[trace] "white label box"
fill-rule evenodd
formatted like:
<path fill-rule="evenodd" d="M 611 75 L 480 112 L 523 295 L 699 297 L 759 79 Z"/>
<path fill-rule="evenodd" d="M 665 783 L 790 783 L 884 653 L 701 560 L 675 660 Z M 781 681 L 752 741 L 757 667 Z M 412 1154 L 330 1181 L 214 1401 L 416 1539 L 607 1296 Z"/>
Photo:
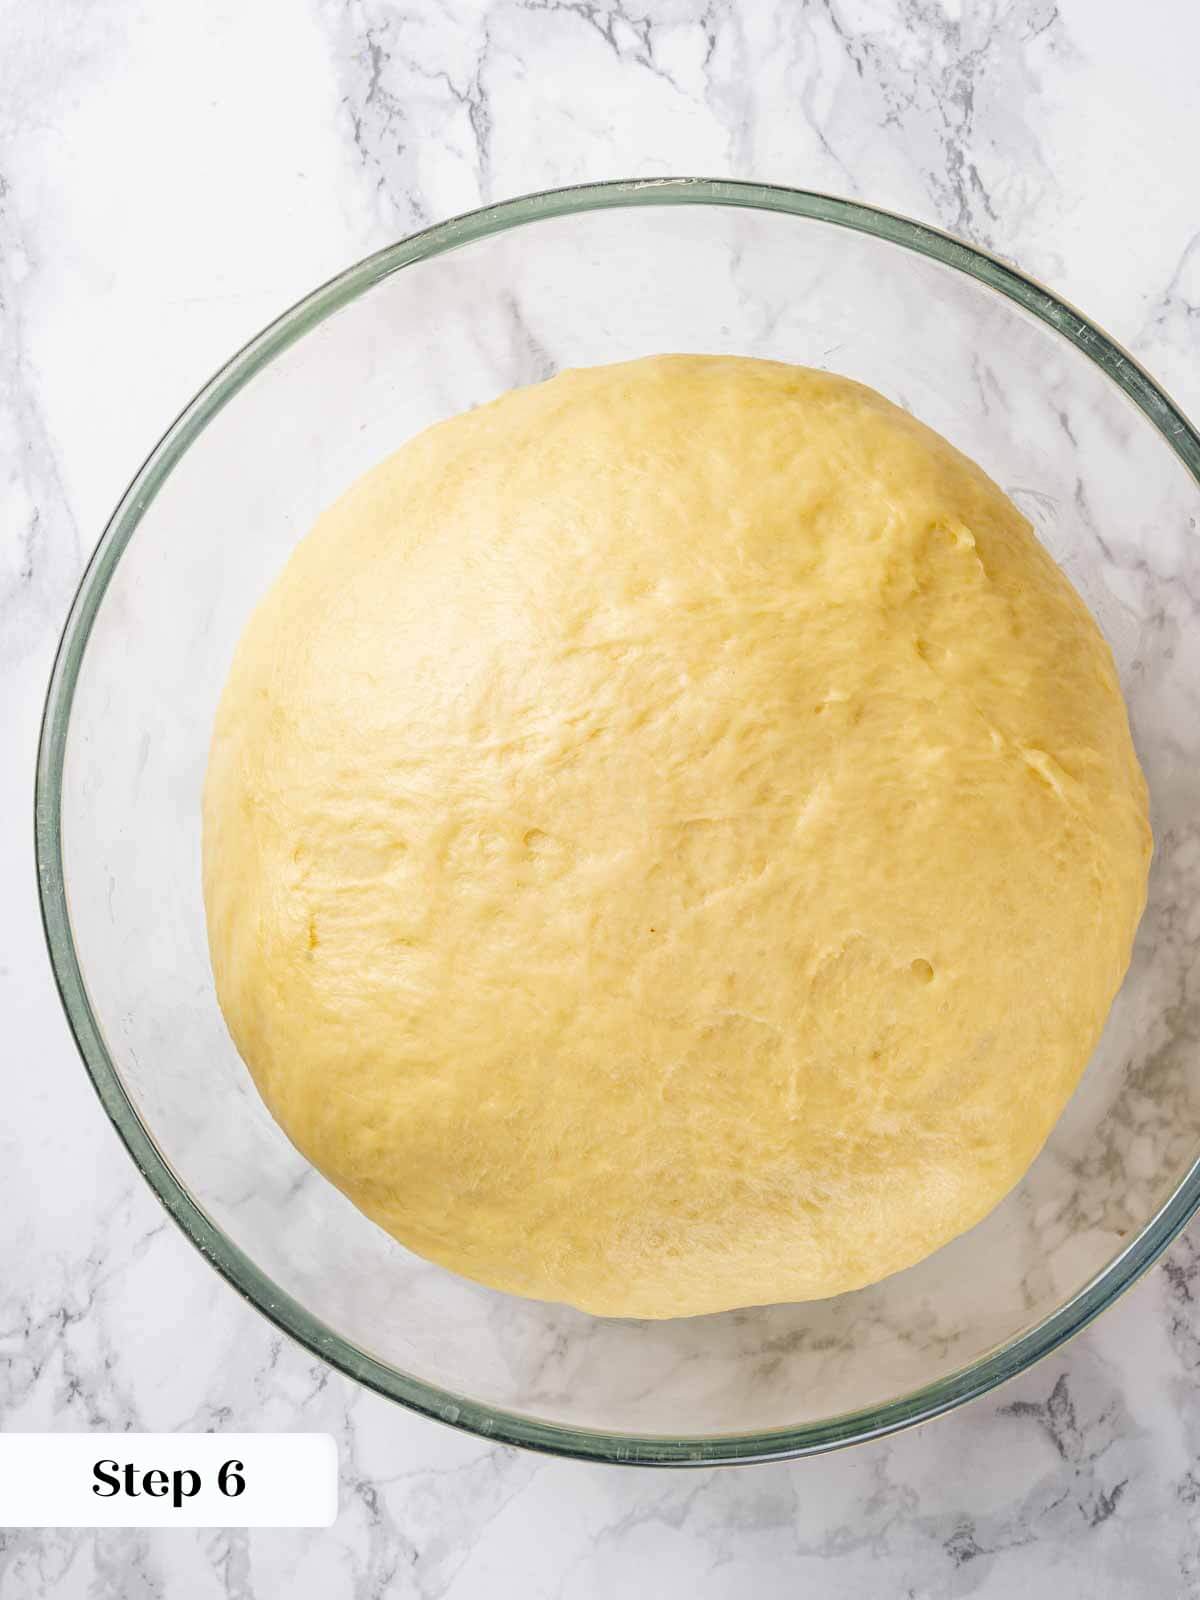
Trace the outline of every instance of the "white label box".
<path fill-rule="evenodd" d="M 338 1511 L 338 1463 L 333 1436 L 311 1433 L 263 1434 L 203 1433 L 30 1434 L 0 1433 L 0 1527 L 138 1527 L 291 1528 L 332 1526 Z"/>

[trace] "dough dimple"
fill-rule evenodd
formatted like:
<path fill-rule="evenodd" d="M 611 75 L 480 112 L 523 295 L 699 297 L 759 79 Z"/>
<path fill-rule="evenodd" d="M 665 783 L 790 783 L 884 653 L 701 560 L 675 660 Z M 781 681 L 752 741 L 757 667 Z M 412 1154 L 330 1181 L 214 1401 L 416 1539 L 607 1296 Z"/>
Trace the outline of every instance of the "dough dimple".
<path fill-rule="evenodd" d="M 1001 490 L 945 441 L 871 390 L 823 372 L 733 357 L 664 357 L 567 373 L 428 430 L 352 487 L 301 544 L 241 638 L 217 717 L 204 801 L 204 883 L 216 989 L 233 1037 L 269 1107 L 302 1153 L 409 1248 L 492 1286 L 613 1315 L 664 1317 L 843 1293 L 913 1263 L 987 1214 L 1034 1158 L 1086 1065 L 1128 962 L 1151 854 L 1146 797 L 1110 652 L 1082 603 Z"/>

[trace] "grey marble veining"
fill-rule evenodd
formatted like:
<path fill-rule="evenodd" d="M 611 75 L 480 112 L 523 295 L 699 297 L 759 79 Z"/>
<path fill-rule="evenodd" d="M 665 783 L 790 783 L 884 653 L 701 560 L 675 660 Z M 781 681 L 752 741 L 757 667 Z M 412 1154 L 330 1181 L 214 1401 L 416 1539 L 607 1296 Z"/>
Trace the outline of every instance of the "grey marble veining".
<path fill-rule="evenodd" d="M 1194 414 L 1200 411 L 1200 251 L 1192 159 L 1200 19 L 1169 0 L 1139 6 L 1136 27 L 1112 0 L 851 0 L 480 4 L 473 0 L 266 0 L 236 8 L 48 3 L 0 8 L 0 707 L 5 758 L 0 764 L 0 964 L 7 1114 L 0 1130 L 0 1414 L 6 1429 L 308 1427 L 334 1432 L 342 1460 L 343 1516 L 329 1533 L 0 1532 L 0 1595 L 148 1599 L 161 1597 L 590 1595 L 1055 1596 L 1200 1596 L 1200 1260 L 1194 1227 L 1114 1310 L 1064 1350 L 990 1397 L 918 1431 L 817 1461 L 731 1472 L 626 1472 L 533 1458 L 434 1426 L 356 1388 L 283 1340 L 209 1270 L 164 1217 L 107 1126 L 62 1023 L 41 944 L 29 843 L 29 792 L 41 695 L 62 617 L 86 555 L 136 463 L 201 380 L 268 317 L 344 264 L 413 228 L 483 201 L 550 185 L 635 173 L 695 172 L 756 177 L 860 196 L 965 234 L 1047 280 L 1118 336 Z M 1193 549 L 1162 544 L 1121 563 L 1114 607 L 1174 578 L 1169 627 L 1194 630 L 1200 582 Z M 1184 946 L 1200 939 L 1194 895 L 1180 900 L 1171 932 Z"/>

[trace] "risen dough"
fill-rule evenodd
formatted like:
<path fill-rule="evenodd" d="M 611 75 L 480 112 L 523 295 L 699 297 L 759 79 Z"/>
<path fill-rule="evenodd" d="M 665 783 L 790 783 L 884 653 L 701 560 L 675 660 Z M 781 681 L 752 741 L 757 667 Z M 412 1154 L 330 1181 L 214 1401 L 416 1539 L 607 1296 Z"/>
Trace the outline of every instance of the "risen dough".
<path fill-rule="evenodd" d="M 867 388 L 821 372 L 745 359 L 668 357 L 566 374 L 430 429 L 356 484 L 302 543 L 242 637 L 217 720 L 205 795 L 205 886 L 216 987 L 233 1036 L 267 1104 L 300 1150 L 369 1215 L 413 1250 L 493 1286 L 613 1315 L 661 1318 L 848 1291 L 916 1261 L 987 1214 L 1035 1157 L 1087 1062 L 1129 959 L 1151 852 L 1145 793 L 1109 651 L 1081 601 L 999 488 L 941 438 Z"/>

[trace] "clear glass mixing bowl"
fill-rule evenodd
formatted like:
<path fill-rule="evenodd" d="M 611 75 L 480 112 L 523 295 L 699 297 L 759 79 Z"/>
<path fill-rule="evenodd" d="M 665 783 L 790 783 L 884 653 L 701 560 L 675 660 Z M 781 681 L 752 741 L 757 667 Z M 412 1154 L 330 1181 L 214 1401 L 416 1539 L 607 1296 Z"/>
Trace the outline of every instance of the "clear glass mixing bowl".
<path fill-rule="evenodd" d="M 1160 1253 L 1200 1201 L 1200 992 L 1188 933 L 1200 895 L 1200 487 L 1200 439 L 1152 379 L 1086 319 L 1005 265 L 928 228 L 863 206 L 812 194 L 723 181 L 669 180 L 579 188 L 506 202 L 431 229 L 365 260 L 297 305 L 236 356 L 197 397 L 149 457 L 108 525 L 71 610 L 48 696 L 38 777 L 37 846 L 45 923 L 62 998 L 94 1084 L 137 1164 L 170 1213 L 213 1264 L 273 1322 L 347 1374 L 421 1412 L 502 1440 L 578 1456 L 651 1464 L 731 1461 L 801 1454 L 876 1435 L 948 1409 L 1029 1365 L 1096 1315 Z M 671 351 L 734 352 L 830 367 L 883 390 L 977 459 L 1020 505 L 1091 606 L 1115 650 L 1153 800 L 1157 855 L 1132 969 L 1080 1089 L 1027 1178 L 981 1226 L 916 1267 L 855 1295 L 669 1323 L 609 1321 L 488 1291 L 406 1253 L 305 1164 L 264 1110 L 222 1025 L 209 972 L 199 871 L 199 799 L 213 712 L 236 639 L 259 596 L 319 511 L 365 469 L 425 425 L 562 368 Z"/>

